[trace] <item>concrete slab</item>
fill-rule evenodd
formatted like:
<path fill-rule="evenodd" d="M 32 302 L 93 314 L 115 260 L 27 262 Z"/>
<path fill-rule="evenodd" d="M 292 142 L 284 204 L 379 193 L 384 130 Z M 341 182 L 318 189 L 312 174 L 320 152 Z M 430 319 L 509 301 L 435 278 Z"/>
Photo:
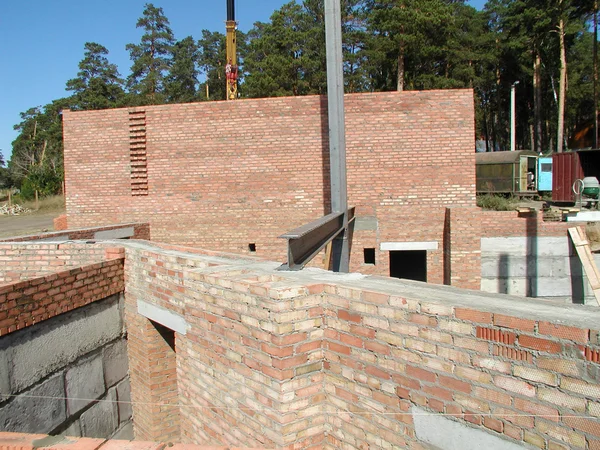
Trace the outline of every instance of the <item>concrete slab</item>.
<path fill-rule="evenodd" d="M 118 423 L 116 397 L 116 388 L 111 388 L 106 397 L 91 407 L 81 415 L 81 421 L 82 433 L 83 437 L 108 438 L 118 429 Z"/>
<path fill-rule="evenodd" d="M 522 450 L 526 447 L 513 443 L 498 436 L 490 434 L 480 429 L 470 427 L 461 423 L 454 421 L 439 414 L 435 414 L 414 406 L 411 409 L 417 438 L 421 441 L 434 446 L 434 448 L 442 450 L 478 450 L 482 449 L 507 450 Z"/>
<path fill-rule="evenodd" d="M 103 371 L 103 362 L 100 354 L 90 359 L 84 361 L 66 371 L 65 382 L 68 412 L 70 416 L 77 413 L 92 403 L 101 396 L 105 391 Z"/>
<path fill-rule="evenodd" d="M 363 217 L 356 217 L 355 220 L 354 231 L 361 231 L 365 230 L 369 231 L 373 231 L 377 230 L 378 226 L 378 222 L 377 217 L 373 216 L 365 216 Z"/>
<path fill-rule="evenodd" d="M 83 308 L 58 316 L 7 336 L 0 341 L 0 352 L 4 349 L 8 351 L 11 388 L 14 393 L 31 386 L 44 377 L 64 367 L 82 356 L 119 337 L 122 333 L 122 313 L 119 307 L 119 296 L 115 295 L 108 299 L 93 303 Z M 77 335 L 77 339 L 72 338 Z"/>
<path fill-rule="evenodd" d="M 8 349 L 0 349 L 0 401 L 1 403 L 4 399 L 1 394 L 12 394 L 10 383 L 9 374 Z"/>
<path fill-rule="evenodd" d="M 121 239 L 133 237 L 134 233 L 134 227 L 124 227 L 126 228 L 121 228 L 110 230 L 97 231 L 94 235 L 94 238 L 100 240 Z"/>
<path fill-rule="evenodd" d="M 128 370 L 127 342 L 124 338 L 103 349 L 104 371 L 105 386 L 110 387 L 116 384 L 127 376 Z"/>
<path fill-rule="evenodd" d="M 0 409 L 0 430 L 29 433 L 49 433 L 65 421 L 67 417 L 66 412 L 64 383 L 63 374 L 59 373 L 38 386 L 16 397 Z"/>

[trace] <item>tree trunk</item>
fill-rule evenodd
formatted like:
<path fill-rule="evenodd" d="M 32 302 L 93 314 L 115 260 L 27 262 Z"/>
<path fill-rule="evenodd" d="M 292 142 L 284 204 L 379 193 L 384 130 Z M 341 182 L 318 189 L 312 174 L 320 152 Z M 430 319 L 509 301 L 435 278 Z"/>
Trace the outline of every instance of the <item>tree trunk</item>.
<path fill-rule="evenodd" d="M 534 75 L 533 79 L 534 99 L 534 122 L 533 151 L 539 154 L 542 150 L 542 101 L 541 78 L 541 57 L 539 52 L 536 48 L 534 51 Z"/>
<path fill-rule="evenodd" d="M 400 44 L 397 65 L 397 91 L 402 92 L 404 88 L 404 44 Z"/>
<path fill-rule="evenodd" d="M 593 84 L 594 118 L 594 148 L 598 148 L 599 143 L 598 140 L 599 136 L 598 123 L 598 54 L 597 50 L 598 28 L 598 0 L 594 0 L 593 22 L 594 26 L 593 57 Z"/>
<path fill-rule="evenodd" d="M 564 132 L 565 97 L 566 98 L 567 67 L 565 43 L 565 28 L 564 19 L 561 17 L 559 21 L 560 56 L 560 73 L 559 88 L 558 111 L 557 142 L 557 152 L 560 153 L 563 151 Z"/>

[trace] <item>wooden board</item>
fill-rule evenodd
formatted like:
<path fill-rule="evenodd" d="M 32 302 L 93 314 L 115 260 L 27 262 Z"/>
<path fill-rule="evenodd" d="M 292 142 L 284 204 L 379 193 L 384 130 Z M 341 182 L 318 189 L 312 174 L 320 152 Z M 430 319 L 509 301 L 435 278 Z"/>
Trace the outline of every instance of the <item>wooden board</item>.
<path fill-rule="evenodd" d="M 599 306 L 600 306 L 600 273 L 594 261 L 584 230 L 580 227 L 574 227 L 568 229 L 569 234 L 575 247 L 584 269 L 586 275 L 591 285 L 594 295 Z"/>

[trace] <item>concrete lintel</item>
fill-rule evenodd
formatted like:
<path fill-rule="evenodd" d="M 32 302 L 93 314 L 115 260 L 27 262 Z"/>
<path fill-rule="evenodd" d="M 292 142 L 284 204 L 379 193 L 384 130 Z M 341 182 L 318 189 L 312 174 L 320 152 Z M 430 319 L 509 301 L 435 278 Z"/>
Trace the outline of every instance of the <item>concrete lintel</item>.
<path fill-rule="evenodd" d="M 161 307 L 149 303 L 139 299 L 137 302 L 138 313 L 145 317 L 162 325 L 183 335 L 185 335 L 189 326 L 184 317 L 178 314 Z"/>
<path fill-rule="evenodd" d="M 418 241 L 416 242 L 382 242 L 380 245 L 380 251 L 399 251 L 422 250 L 438 250 L 438 241 Z"/>

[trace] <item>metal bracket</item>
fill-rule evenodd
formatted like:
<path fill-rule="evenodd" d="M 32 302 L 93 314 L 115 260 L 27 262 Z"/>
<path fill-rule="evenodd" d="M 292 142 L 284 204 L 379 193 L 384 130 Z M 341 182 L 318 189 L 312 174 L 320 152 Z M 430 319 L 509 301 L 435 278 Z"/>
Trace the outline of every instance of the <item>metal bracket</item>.
<path fill-rule="evenodd" d="M 344 231 L 344 212 L 334 212 L 300 227 L 294 229 L 278 237 L 288 239 L 288 262 L 279 267 L 278 270 L 300 270 L 331 241 Z M 355 207 L 350 207 L 347 211 L 348 223 L 354 220 Z"/>

